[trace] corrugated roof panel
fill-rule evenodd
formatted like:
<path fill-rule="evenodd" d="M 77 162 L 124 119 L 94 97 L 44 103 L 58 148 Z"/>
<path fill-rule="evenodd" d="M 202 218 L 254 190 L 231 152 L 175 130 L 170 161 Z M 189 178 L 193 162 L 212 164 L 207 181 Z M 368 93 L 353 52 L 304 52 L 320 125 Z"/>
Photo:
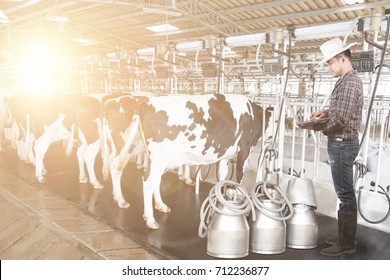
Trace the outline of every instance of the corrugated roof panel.
<path fill-rule="evenodd" d="M 211 0 L 194 1 L 186 0 L 175 0 L 177 11 L 182 11 L 182 16 L 178 17 L 150 13 L 142 10 L 142 6 L 151 4 L 164 6 L 171 1 L 164 0 L 152 0 L 148 1 L 140 0 L 107 0 L 105 4 L 101 0 L 91 1 L 58 1 L 63 12 L 71 19 L 61 27 L 58 23 L 46 21 L 46 14 L 54 6 L 54 1 L 50 0 L 16 2 L 18 1 L 1 0 L 0 9 L 9 16 L 11 23 L 8 27 L 13 39 L 18 43 L 22 37 L 37 30 L 52 32 L 60 32 L 64 30 L 67 34 L 76 36 L 81 30 L 92 35 L 100 34 L 98 38 L 104 41 L 101 45 L 91 46 L 91 51 L 97 50 L 104 51 L 118 41 L 134 40 L 137 44 L 128 44 L 129 49 L 138 46 L 153 46 L 154 42 L 163 38 L 145 30 L 145 26 L 168 22 L 180 28 L 180 32 L 176 34 L 168 34 L 169 40 L 197 40 L 209 34 L 218 34 L 222 36 L 263 32 L 270 28 L 279 27 L 284 28 L 290 24 L 300 27 L 347 21 L 352 20 L 362 15 L 368 16 L 374 11 L 379 11 L 383 16 L 385 8 L 390 8 L 390 2 L 386 0 L 366 0 L 366 4 L 346 6 L 342 0 L 310 1 L 287 0 L 283 1 L 269 0 L 223 0 L 219 1 Z M 312 42 L 316 44 L 325 40 L 308 40 L 307 43 Z M 0 32 L 5 32 L 6 29 L 0 26 Z"/>

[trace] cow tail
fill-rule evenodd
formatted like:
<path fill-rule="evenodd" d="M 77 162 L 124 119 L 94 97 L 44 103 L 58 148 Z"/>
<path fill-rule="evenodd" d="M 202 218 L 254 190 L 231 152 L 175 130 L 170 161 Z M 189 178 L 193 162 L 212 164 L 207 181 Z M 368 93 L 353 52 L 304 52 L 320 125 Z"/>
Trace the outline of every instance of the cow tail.
<path fill-rule="evenodd" d="M 3 134 L 5 142 L 6 141 L 10 141 L 13 148 L 17 147 L 16 146 L 16 141 L 14 138 L 15 133 L 14 132 L 14 118 L 8 106 L 8 102 L 9 98 L 7 97 L 3 97 L 3 102 L 5 111 L 4 120 L 5 120 L 3 126 L 4 124 L 4 132 L 3 130 L 4 136 Z M 5 128 L 8 128 L 8 135 L 5 131 Z"/>
<path fill-rule="evenodd" d="M 103 179 L 106 180 L 107 180 L 109 176 L 110 156 L 110 149 L 108 143 L 108 132 L 109 134 L 108 128 L 107 121 L 104 117 L 103 119 L 102 126 L 103 126 L 102 137 L 102 169 Z"/>
<path fill-rule="evenodd" d="M 23 159 L 28 160 L 33 145 L 32 141 L 31 122 L 31 117 L 30 113 L 27 113 L 26 116 L 26 127 L 25 134 L 24 151 L 22 151 L 26 154 L 22 156 L 25 158 Z M 32 162 L 33 164 L 35 163 L 33 162 Z"/>
<path fill-rule="evenodd" d="M 127 163 L 127 156 L 133 143 L 134 143 L 135 138 L 139 129 L 140 121 L 140 116 L 138 112 L 136 111 L 133 116 L 132 121 L 130 125 L 130 130 L 128 136 L 124 145 L 122 149 L 119 154 L 119 166 L 124 167 Z"/>
<path fill-rule="evenodd" d="M 65 154 L 66 152 L 66 156 L 70 156 L 73 150 L 74 141 L 75 137 L 75 126 L 73 123 L 71 126 L 70 136 L 67 144 Z"/>

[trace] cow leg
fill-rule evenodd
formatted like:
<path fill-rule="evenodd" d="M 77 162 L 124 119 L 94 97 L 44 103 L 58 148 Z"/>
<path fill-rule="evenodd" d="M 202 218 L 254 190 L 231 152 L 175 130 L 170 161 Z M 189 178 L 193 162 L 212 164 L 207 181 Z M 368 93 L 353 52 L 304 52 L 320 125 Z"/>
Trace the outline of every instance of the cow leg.
<path fill-rule="evenodd" d="M 194 186 L 195 184 L 195 182 L 191 179 L 190 172 L 190 167 L 189 165 L 185 165 L 184 168 L 184 176 L 185 182 L 187 185 Z"/>
<path fill-rule="evenodd" d="M 27 143 L 28 147 L 27 146 L 28 158 L 28 162 L 35 166 L 36 162 L 35 156 L 34 153 L 34 146 L 35 138 L 33 134 L 32 133 L 29 139 L 29 142 Z M 44 174 L 48 173 L 47 172 L 43 165 L 43 161 L 42 164 L 43 175 Z"/>
<path fill-rule="evenodd" d="M 15 138 L 17 154 L 20 160 L 26 162 L 24 163 L 28 163 L 27 144 L 25 137 L 26 139 L 26 137 L 22 135 L 21 129 L 16 125 L 14 125 Z"/>
<path fill-rule="evenodd" d="M 123 158 L 123 155 L 116 156 L 111 164 L 110 169 L 111 176 L 112 180 L 113 192 L 113 197 L 115 201 L 117 201 L 119 207 L 122 208 L 127 208 L 131 205 L 129 203 L 125 201 L 122 191 L 121 186 L 121 178 L 123 171 L 123 170 L 130 158 L 130 157 L 129 153 L 126 158 Z"/>
<path fill-rule="evenodd" d="M 227 159 L 221 159 L 218 166 L 219 167 L 217 171 L 220 180 L 227 180 L 228 172 L 229 171 L 228 169 L 229 165 L 228 164 L 229 160 Z"/>
<path fill-rule="evenodd" d="M 101 189 L 105 187 L 97 180 L 94 168 L 95 162 L 95 160 L 100 148 L 100 141 L 98 140 L 92 144 L 88 145 L 86 150 L 85 155 L 86 164 L 89 176 L 90 182 L 94 187 L 94 189 Z"/>
<path fill-rule="evenodd" d="M 143 182 L 144 203 L 144 213 L 143 217 L 146 222 L 147 227 L 153 229 L 158 229 L 159 227 L 158 223 L 155 220 L 153 213 L 153 205 L 152 207 L 153 201 L 152 202 L 153 196 L 153 185 L 157 183 L 159 184 L 161 180 L 162 179 L 160 179 L 153 181 L 149 176 L 149 179 Z"/>
<path fill-rule="evenodd" d="M 143 155 L 143 168 L 145 171 L 148 167 L 148 162 L 149 158 L 148 157 L 148 153 L 144 152 Z"/>
<path fill-rule="evenodd" d="M 169 213 L 171 210 L 162 200 L 160 191 L 160 187 L 156 187 L 154 190 L 153 194 L 155 202 L 155 209 L 161 212 L 165 213 Z M 161 184 L 157 185 L 160 186 L 160 185 Z"/>
<path fill-rule="evenodd" d="M 195 185 L 193 180 L 191 179 L 190 174 L 190 166 L 188 165 L 181 165 L 178 169 L 178 171 L 179 179 L 184 181 L 186 185 Z"/>
<path fill-rule="evenodd" d="M 133 153 L 131 154 L 136 154 L 136 161 L 137 169 L 142 170 L 146 170 L 148 166 L 148 155 L 144 150 L 143 144 L 137 144 L 135 150 L 131 152 Z"/>
<path fill-rule="evenodd" d="M 19 137 L 20 132 L 18 127 L 16 123 L 14 121 L 12 124 L 9 137 L 10 135 L 11 147 L 12 147 L 16 149 L 17 147 L 17 141 Z"/>
<path fill-rule="evenodd" d="M 28 156 L 27 155 L 26 146 L 23 140 L 17 140 L 16 144 L 17 150 L 17 154 L 19 158 L 19 159 L 27 163 L 28 162 L 27 160 Z"/>
<path fill-rule="evenodd" d="M 42 175 L 46 175 L 47 173 L 47 168 L 46 170 L 43 160 L 42 163 Z M 34 164 L 35 166 L 35 163 Z"/>
<path fill-rule="evenodd" d="M 35 143 L 35 171 L 35 175 L 37 179 L 40 183 L 44 183 L 45 181 L 43 174 L 44 174 L 44 169 L 45 171 L 43 164 L 44 157 L 50 145 L 50 140 L 46 138 L 48 137 L 42 137 L 38 139 L 37 139 Z"/>
<path fill-rule="evenodd" d="M 3 124 L 0 124 L 0 152 L 4 152 L 4 148 L 3 147 L 5 144 L 5 134 L 3 126 Z"/>
<path fill-rule="evenodd" d="M 141 170 L 142 168 L 143 170 L 143 154 L 141 153 L 142 154 L 138 154 L 136 157 L 136 163 L 137 169 Z"/>
<path fill-rule="evenodd" d="M 84 157 L 86 149 L 86 146 L 83 144 L 81 144 L 79 148 L 77 150 L 77 155 L 79 171 L 79 183 L 84 184 L 88 182 L 88 180 L 86 176 L 84 167 L 85 161 L 85 157 Z"/>
<path fill-rule="evenodd" d="M 155 207 L 158 211 L 165 212 L 165 213 L 170 212 L 170 208 L 165 204 L 163 202 L 161 198 L 160 192 L 160 188 L 161 178 L 165 170 L 164 166 L 166 165 L 159 163 L 158 165 L 151 163 L 150 168 L 150 172 L 148 178 L 143 182 L 144 204 L 144 219 L 148 228 L 154 229 L 158 229 L 159 225 L 156 221 L 154 217 L 153 210 L 153 194 L 155 199 Z"/>
<path fill-rule="evenodd" d="M 178 168 L 177 174 L 178 173 L 179 180 L 184 180 L 184 165 L 180 165 Z"/>
<path fill-rule="evenodd" d="M 33 165 L 35 165 L 35 161 L 34 148 L 35 138 L 33 134 L 31 132 L 31 134 L 28 138 L 26 143 L 28 162 L 32 164 Z"/>
<path fill-rule="evenodd" d="M 236 178 L 237 182 L 241 184 L 242 182 L 243 177 L 244 173 L 244 168 L 247 158 L 249 154 L 249 148 L 248 150 L 244 152 L 242 151 L 239 152 L 237 156 L 236 171 Z"/>

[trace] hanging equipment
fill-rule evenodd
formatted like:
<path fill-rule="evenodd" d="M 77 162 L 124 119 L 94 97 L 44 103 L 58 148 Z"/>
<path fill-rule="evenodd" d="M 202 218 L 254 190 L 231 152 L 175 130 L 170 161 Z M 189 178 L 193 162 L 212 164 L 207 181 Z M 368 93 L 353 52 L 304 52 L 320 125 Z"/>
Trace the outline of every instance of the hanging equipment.
<path fill-rule="evenodd" d="M 372 41 L 368 38 L 368 33 L 365 33 L 365 38 L 366 42 L 380 49 L 382 53 L 381 52 L 381 57 L 380 62 L 378 67 L 378 71 L 374 85 L 374 87 L 369 105 L 366 121 L 365 125 L 364 130 L 360 144 L 359 153 L 366 137 L 366 136 L 369 125 L 370 118 L 378 84 L 381 73 L 382 67 L 384 65 L 384 61 L 385 55 L 387 51 L 387 46 L 389 38 L 390 26 L 390 20 L 389 15 L 390 11 L 388 8 L 385 12 L 387 25 L 386 29 L 385 38 L 383 46 L 376 43 Z M 380 223 L 386 220 L 390 215 L 390 198 L 388 194 L 379 186 L 383 191 L 378 193 L 385 195 L 389 206 L 387 213 L 384 217 L 375 221 L 368 219 L 363 213 L 361 204 L 362 198 L 362 193 L 364 189 L 363 179 L 367 172 L 367 167 L 363 163 L 356 159 L 355 163 L 355 171 L 357 174 L 355 177 L 355 190 L 358 191 L 358 201 L 357 201 L 359 213 L 364 220 L 369 223 L 376 224 Z M 361 185 L 357 188 L 358 181 Z"/>

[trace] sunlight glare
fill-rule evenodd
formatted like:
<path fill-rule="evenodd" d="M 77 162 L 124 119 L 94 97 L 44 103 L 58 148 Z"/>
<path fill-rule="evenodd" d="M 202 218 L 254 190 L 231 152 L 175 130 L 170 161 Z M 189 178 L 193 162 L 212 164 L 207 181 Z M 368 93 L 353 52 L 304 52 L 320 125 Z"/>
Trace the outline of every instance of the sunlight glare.
<path fill-rule="evenodd" d="M 61 63 L 60 56 L 54 52 L 48 47 L 44 45 L 32 45 L 24 54 L 20 62 L 20 73 L 22 82 L 20 86 L 23 92 L 29 94 L 51 94 L 56 92 L 58 88 L 58 80 Z"/>

